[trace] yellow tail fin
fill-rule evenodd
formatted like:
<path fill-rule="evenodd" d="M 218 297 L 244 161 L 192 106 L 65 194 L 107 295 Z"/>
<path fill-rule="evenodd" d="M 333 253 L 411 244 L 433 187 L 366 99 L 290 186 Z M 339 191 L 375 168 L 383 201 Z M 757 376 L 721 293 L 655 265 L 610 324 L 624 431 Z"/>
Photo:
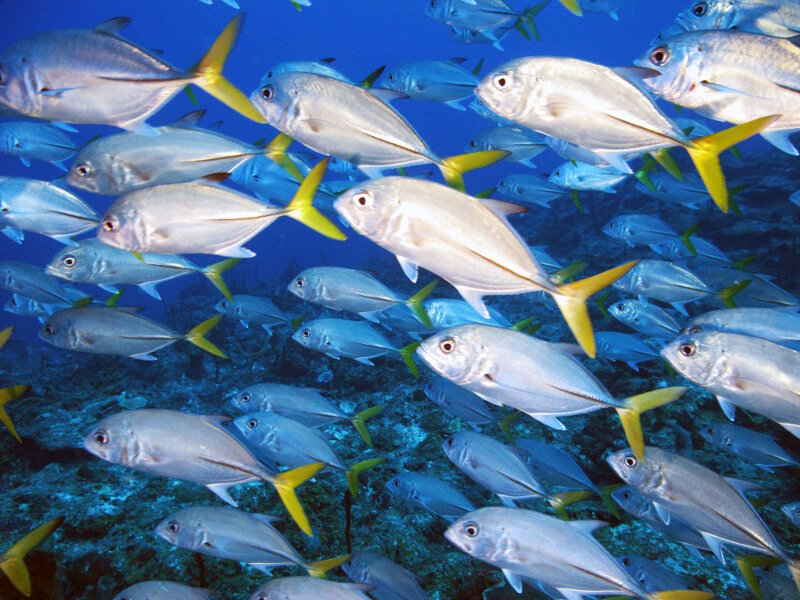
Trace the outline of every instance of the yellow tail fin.
<path fill-rule="evenodd" d="M 797 589 L 800 591 L 800 562 L 794 561 L 787 564 Z"/>
<path fill-rule="evenodd" d="M 624 400 L 624 407 L 616 409 L 630 446 L 633 450 L 635 455 L 641 460 L 644 456 L 644 443 L 640 420 L 640 415 L 644 412 L 672 402 L 678 399 L 687 391 L 686 387 L 677 386 L 654 390 L 646 393 L 630 397 Z"/>
<path fill-rule="evenodd" d="M 328 571 L 339 566 L 348 560 L 351 554 L 347 554 L 341 556 L 311 563 L 305 567 L 310 577 L 324 578 Z"/>
<path fill-rule="evenodd" d="M 284 505 L 294 520 L 303 532 L 312 537 L 313 534 L 310 523 L 295 493 L 295 489 L 300 485 L 312 477 L 320 470 L 326 466 L 323 461 L 306 465 L 287 471 L 282 472 L 274 476 L 272 482 Z"/>
<path fill-rule="evenodd" d="M 596 350 L 592 327 L 585 301 L 592 295 L 610 285 L 623 276 L 639 262 L 633 261 L 594 276 L 568 284 L 559 285 L 552 295 L 574 336 L 586 354 L 593 359 L 596 355 Z"/>
<path fill-rule="evenodd" d="M 215 345 L 204 337 L 221 319 L 223 315 L 219 314 L 212 317 L 204 321 L 185 334 L 184 339 L 207 352 L 215 356 L 222 358 L 228 358 L 226 354 Z"/>
<path fill-rule="evenodd" d="M 770 600 L 764 598 L 758 579 L 753 568 L 763 568 L 780 564 L 784 561 L 775 557 L 763 555 L 743 555 L 736 558 L 736 562 L 748 586 L 756 597 L 760 600 Z"/>
<path fill-rule="evenodd" d="M 6 551 L 0 558 L 0 567 L 18 591 L 27 597 L 31 596 L 32 589 L 29 572 L 23 561 L 26 554 L 39 544 L 57 529 L 63 521 L 65 517 L 59 517 L 37 527 Z"/>
<path fill-rule="evenodd" d="M 287 150 L 293 141 L 291 137 L 284 133 L 280 133 L 267 145 L 265 153 L 271 160 L 280 166 L 298 182 L 303 182 L 303 177 L 297 166 L 286 153 Z"/>
<path fill-rule="evenodd" d="M 723 212 L 728 212 L 728 192 L 719 161 L 719 154 L 734 145 L 760 132 L 778 119 L 782 115 L 771 115 L 747 122 L 708 136 L 692 140 L 685 147 L 696 167 L 711 197 Z"/>
<path fill-rule="evenodd" d="M 430 295 L 438 283 L 438 279 L 436 279 L 407 299 L 405 303 L 419 321 L 427 327 L 432 327 L 432 324 L 428 315 L 422 305 L 422 301 Z"/>
<path fill-rule="evenodd" d="M 374 467 L 385 461 L 383 457 L 364 460 L 347 469 L 346 476 L 350 491 L 354 498 L 358 498 L 358 476 L 361 472 Z"/>
<path fill-rule="evenodd" d="M 224 297 L 233 302 L 233 298 L 224 280 L 222 279 L 221 274 L 240 263 L 242 259 L 236 258 L 231 258 L 213 264 L 203 269 L 203 273 L 216 288 L 222 293 Z"/>
<path fill-rule="evenodd" d="M 0 331 L 0 349 L 2 349 L 5 345 L 11 336 L 14 330 L 14 326 L 10 326 Z"/>
<path fill-rule="evenodd" d="M 563 6 L 565 6 L 569 11 L 578 16 L 583 16 L 582 10 L 579 5 L 577 0 L 560 0 Z"/>
<path fill-rule="evenodd" d="M 286 208 L 287 215 L 323 235 L 330 238 L 343 241 L 347 238 L 333 223 L 312 205 L 314 195 L 321 182 L 330 159 L 326 158 L 316 165 L 303 181 L 291 201 Z"/>
<path fill-rule="evenodd" d="M 28 392 L 31 388 L 31 386 L 23 385 L 9 387 L 0 389 L 0 420 L 9 430 L 19 443 L 23 443 L 5 409 L 5 405 Z"/>
<path fill-rule="evenodd" d="M 409 344 L 397 350 L 413 375 L 417 378 L 419 377 L 418 369 L 413 359 L 413 354 L 419 346 L 421 342 L 417 341 Z"/>
<path fill-rule="evenodd" d="M 648 595 L 649 600 L 710 600 L 717 597 L 715 594 L 707 592 L 687 590 L 674 590 L 670 591 L 653 592 Z"/>
<path fill-rule="evenodd" d="M 569 518 L 566 512 L 566 506 L 570 505 L 589 498 L 594 494 L 589 491 L 577 490 L 579 491 L 570 491 L 557 494 L 551 498 L 548 499 L 548 501 L 555 511 L 556 516 L 563 520 L 568 521 Z"/>
<path fill-rule="evenodd" d="M 263 116 L 257 111 L 248 98 L 222 75 L 223 66 L 238 36 L 245 15 L 239 12 L 228 24 L 201 60 L 195 71 L 197 78 L 193 83 L 231 108 L 249 119 L 261 123 L 267 122 Z"/>
<path fill-rule="evenodd" d="M 365 422 L 368 419 L 382 412 L 385 407 L 384 405 L 375 405 L 356 414 L 352 417 L 351 421 L 361 437 L 371 449 L 373 447 L 373 443 Z"/>
<path fill-rule="evenodd" d="M 489 150 L 477 152 L 462 154 L 444 158 L 439 166 L 443 177 L 448 185 L 460 191 L 465 191 L 463 179 L 463 174 L 467 172 L 488 166 L 497 162 L 510 155 L 509 151 L 501 150 Z"/>

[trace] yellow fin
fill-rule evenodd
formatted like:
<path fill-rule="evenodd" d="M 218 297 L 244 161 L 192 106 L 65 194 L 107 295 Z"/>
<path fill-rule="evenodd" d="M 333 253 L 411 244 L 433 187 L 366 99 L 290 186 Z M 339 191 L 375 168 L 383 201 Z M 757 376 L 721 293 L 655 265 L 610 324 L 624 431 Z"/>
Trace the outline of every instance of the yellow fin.
<path fill-rule="evenodd" d="M 286 209 L 287 215 L 323 235 L 332 239 L 343 241 L 347 238 L 333 223 L 312 205 L 314 195 L 324 175 L 329 159 L 327 158 L 316 165 L 305 178 Z"/>
<path fill-rule="evenodd" d="M 228 358 L 226 354 L 215 345 L 204 337 L 221 319 L 223 315 L 219 314 L 204 321 L 185 334 L 184 339 L 207 352 L 215 356 L 222 358 Z"/>
<path fill-rule="evenodd" d="M 630 262 L 585 279 L 558 286 L 552 295 L 574 336 L 586 354 L 593 359 L 596 355 L 595 342 L 591 323 L 585 302 L 592 295 L 610 285 L 623 276 L 636 265 L 639 261 Z"/>
<path fill-rule="evenodd" d="M 677 180 L 682 181 L 683 179 L 682 173 L 672 157 L 669 153 L 668 148 L 664 148 L 651 152 L 650 154 L 665 170 Z"/>
<path fill-rule="evenodd" d="M 648 595 L 649 600 L 709 600 L 716 598 L 715 594 L 707 592 L 688 590 L 674 590 L 670 591 L 653 592 Z"/>
<path fill-rule="evenodd" d="M 223 66 L 238 36 L 245 15 L 239 12 L 228 24 L 201 60 L 194 72 L 197 78 L 193 83 L 231 108 L 246 117 L 260 123 L 267 123 L 266 119 L 259 113 L 247 97 L 222 75 Z"/>
<path fill-rule="evenodd" d="M 354 498 L 358 498 L 358 475 L 365 470 L 372 468 L 382 463 L 385 459 L 381 457 L 364 460 L 358 463 L 346 470 L 346 477 L 350 491 Z"/>
<path fill-rule="evenodd" d="M 5 345 L 11 336 L 14 330 L 14 326 L 10 326 L 0 331 L 0 349 L 2 349 Z"/>
<path fill-rule="evenodd" d="M 216 288 L 222 293 L 224 297 L 233 302 L 233 298 L 224 280 L 222 279 L 221 274 L 239 264 L 242 259 L 236 258 L 230 258 L 225 260 L 215 263 L 203 269 L 203 273 Z"/>
<path fill-rule="evenodd" d="M 366 409 L 352 416 L 351 421 L 361 437 L 370 448 L 372 448 L 373 444 L 368 430 L 365 421 L 370 418 L 382 412 L 385 406 L 379 404 Z"/>
<path fill-rule="evenodd" d="M 290 470 L 282 472 L 274 476 L 272 482 L 284 505 L 294 520 L 303 532 L 312 537 L 313 534 L 310 523 L 295 493 L 295 489 L 300 485 L 312 477 L 320 470 L 327 465 L 322 462 L 316 462 Z"/>
<path fill-rule="evenodd" d="M 559 0 L 563 6 L 565 6 L 569 11 L 578 16 L 582 16 L 583 14 L 582 10 L 579 5 L 577 0 Z"/>
<path fill-rule="evenodd" d="M 626 435 L 629 444 L 640 461 L 644 456 L 644 443 L 640 420 L 640 415 L 644 412 L 672 402 L 678 399 L 687 391 L 686 387 L 675 386 L 655 390 L 627 398 L 624 402 L 624 407 L 616 409 Z"/>
<path fill-rule="evenodd" d="M 405 303 L 419 321 L 427 327 L 432 327 L 432 324 L 427 313 L 422 305 L 422 301 L 430 295 L 438 283 L 438 279 L 436 279 L 408 298 Z"/>
<path fill-rule="evenodd" d="M 345 562 L 350 558 L 350 554 L 346 554 L 341 556 L 311 563 L 306 566 L 306 569 L 310 577 L 324 578 L 328 571 L 339 566 Z"/>
<path fill-rule="evenodd" d="M 497 162 L 509 156 L 510 152 L 503 150 L 487 150 L 482 151 L 451 156 L 443 159 L 439 167 L 446 182 L 450 186 L 460 191 L 464 191 L 463 174 L 467 172 L 488 166 Z"/>
<path fill-rule="evenodd" d="M 20 397 L 26 393 L 31 389 L 31 386 L 25 385 L 19 385 L 0 389 L 0 420 L 9 430 L 19 443 L 22 443 L 22 441 L 5 409 L 6 404 Z"/>
<path fill-rule="evenodd" d="M 729 198 L 724 176 L 719 161 L 719 154 L 734 145 L 760 132 L 778 119 L 782 115 L 771 115 L 747 122 L 708 136 L 692 140 L 684 146 L 692 159 L 711 197 L 723 212 L 728 212 L 728 202 Z"/>
<path fill-rule="evenodd" d="M 548 500 L 558 517 L 563 520 L 568 521 L 569 518 L 566 512 L 566 506 L 570 505 L 589 498 L 594 494 L 590 491 L 578 490 L 574 490 L 557 494 Z"/>
<path fill-rule="evenodd" d="M 397 350 L 413 375 L 417 378 L 419 377 L 419 373 L 413 358 L 414 353 L 419 346 L 421 342 L 415 341 Z"/>
<path fill-rule="evenodd" d="M 31 586 L 30 575 L 23 561 L 24 557 L 33 549 L 57 529 L 63 521 L 64 517 L 57 518 L 40 525 L 7 550 L 0 558 L 0 567 L 15 587 L 26 597 L 30 597 L 32 590 Z"/>
<path fill-rule="evenodd" d="M 286 153 L 287 150 L 293 141 L 291 137 L 284 133 L 280 133 L 266 146 L 265 154 L 274 162 L 280 166 L 298 182 L 303 182 L 303 177 L 297 166 Z"/>

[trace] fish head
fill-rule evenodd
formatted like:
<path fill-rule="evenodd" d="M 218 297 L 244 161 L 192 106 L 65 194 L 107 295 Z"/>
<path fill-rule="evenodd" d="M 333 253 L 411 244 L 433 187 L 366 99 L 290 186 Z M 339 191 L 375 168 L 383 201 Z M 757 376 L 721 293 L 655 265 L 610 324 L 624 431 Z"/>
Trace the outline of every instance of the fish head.
<path fill-rule="evenodd" d="M 408 500 L 413 497 L 413 484 L 407 477 L 403 477 L 403 475 L 397 475 L 386 482 L 385 487 L 391 494 L 397 497 Z"/>
<path fill-rule="evenodd" d="M 262 394 L 258 394 L 254 388 L 248 388 L 247 389 L 241 390 L 231 396 L 231 402 L 235 408 L 244 413 L 252 413 L 256 411 L 265 409 Z"/>
<path fill-rule="evenodd" d="M 356 582 L 367 583 L 370 577 L 369 566 L 370 562 L 374 561 L 377 556 L 373 553 L 361 551 L 357 551 L 352 553 L 346 561 L 342 564 L 342 568 L 350 580 Z"/>
<path fill-rule="evenodd" d="M 266 443 L 269 447 L 275 440 L 276 429 L 271 420 L 271 413 L 267 413 L 261 412 L 246 414 L 233 420 L 234 425 L 246 440 L 252 444 L 262 445 Z"/>
<path fill-rule="evenodd" d="M 142 252 L 147 250 L 148 228 L 147 221 L 137 208 L 137 203 L 129 196 L 122 197 L 110 206 L 101 220 L 98 228 L 97 237 L 104 244 L 117 248 L 134 252 Z"/>
<path fill-rule="evenodd" d="M 625 483 L 644 494 L 658 486 L 660 479 L 660 469 L 658 463 L 647 458 L 639 459 L 631 448 L 615 451 L 608 456 L 607 461 L 610 466 Z"/>
<path fill-rule="evenodd" d="M 382 88 L 406 93 L 416 88 L 416 81 L 413 76 L 413 72 L 408 68 L 401 66 L 387 73 L 381 83 Z"/>
<path fill-rule="evenodd" d="M 303 346 L 312 349 L 325 351 L 325 347 L 331 344 L 323 327 L 319 326 L 312 321 L 306 324 L 300 328 L 293 334 L 292 339 Z"/>
<path fill-rule="evenodd" d="M 303 93 L 301 82 L 304 77 L 315 77 L 306 73 L 287 72 L 285 73 L 273 73 L 272 77 L 263 77 L 259 86 L 250 94 L 250 101 L 269 124 L 281 130 L 286 127 L 287 122 L 303 119 L 301 100 Z"/>
<path fill-rule="evenodd" d="M 329 159 L 328 170 L 334 172 L 342 174 L 354 175 L 358 172 L 358 168 L 352 163 L 339 157 L 331 156 Z"/>
<path fill-rule="evenodd" d="M 608 236 L 617 239 L 626 239 L 629 234 L 629 228 L 626 219 L 622 216 L 617 216 L 608 221 L 602 228 L 602 232 Z"/>
<path fill-rule="evenodd" d="M 502 516 L 512 510 L 517 510 L 498 507 L 486 507 L 463 515 L 449 526 L 444 535 L 446 539 L 458 549 L 475 558 L 492 563 L 503 561 L 503 550 L 499 548 L 500 543 L 508 543 L 507 529 L 509 524 Z"/>
<path fill-rule="evenodd" d="M 452 0 L 427 0 L 427 4 L 425 8 L 425 14 L 429 17 L 438 22 L 446 23 Z"/>
<path fill-rule="evenodd" d="M 177 511 L 166 518 L 155 527 L 154 534 L 177 547 L 203 552 L 212 547 L 213 543 L 211 533 L 204 524 L 202 516 L 190 508 Z"/>
<path fill-rule="evenodd" d="M 671 102 L 692 106 L 691 98 L 710 90 L 702 82 L 705 78 L 706 65 L 704 56 L 702 35 L 686 33 L 655 44 L 647 51 L 633 62 L 636 66 L 647 71 L 641 77 L 641 83 L 648 89 Z"/>
<path fill-rule="evenodd" d="M 650 501 L 635 488 L 629 485 L 624 485 L 612 491 L 611 497 L 623 510 L 638 518 L 645 514 L 649 510 Z"/>
<path fill-rule="evenodd" d="M 4 305 L 4 311 L 14 314 L 21 315 L 23 309 L 22 304 L 17 294 L 13 294 Z"/>
<path fill-rule="evenodd" d="M 735 24 L 738 0 L 696 0 L 691 6 L 680 12 L 674 24 L 686 31 L 722 30 L 731 28 Z"/>
<path fill-rule="evenodd" d="M 571 188 L 575 181 L 577 174 L 577 165 L 569 161 L 559 165 L 556 169 L 552 171 L 548 178 L 549 182 L 562 187 Z"/>
<path fill-rule="evenodd" d="M 101 144 L 102 140 L 91 142 L 78 153 L 66 176 L 68 182 L 70 186 L 94 193 L 106 195 L 117 195 L 121 189 L 130 189 L 144 183 L 141 177 L 134 176 L 134 170 L 131 166 L 124 163 L 121 158 L 104 151 Z"/>
<path fill-rule="evenodd" d="M 729 427 L 722 423 L 713 423 L 715 424 L 710 424 L 700 430 L 700 435 L 705 441 L 707 443 L 720 448 L 732 448 L 732 441 Z"/>
<path fill-rule="evenodd" d="M 800 502 L 794 502 L 786 504 L 782 508 L 782 510 L 787 517 L 794 523 L 797 525 L 800 525 Z"/>
<path fill-rule="evenodd" d="M 315 275 L 312 270 L 306 269 L 295 277 L 289 284 L 287 288 L 289 292 L 302 299 L 312 301 L 321 298 L 322 286 L 321 278 Z"/>
<path fill-rule="evenodd" d="M 392 233 L 390 228 L 397 228 L 397 215 L 402 208 L 402 200 L 400 192 L 394 184 L 398 180 L 405 180 L 405 177 L 386 177 L 361 183 L 343 192 L 333 205 L 338 214 L 352 227 L 361 234 L 378 243 Z"/>
<path fill-rule="evenodd" d="M 18 155 L 23 151 L 22 142 L 18 137 L 15 131 L 10 127 L 0 128 L 0 151 L 7 154 Z"/>
<path fill-rule="evenodd" d="M 43 93 L 47 91 L 48 86 L 36 68 L 36 46 L 33 42 L 37 36 L 31 36 L 13 44 L 0 54 L 0 107 L 4 107 L 28 116 L 36 117 L 41 114 L 43 102 L 49 97 Z"/>
<path fill-rule="evenodd" d="M 71 313 L 67 310 L 51 314 L 41 326 L 39 330 L 39 338 L 47 343 L 60 348 L 75 350 L 79 350 L 83 342 L 80 333 L 73 323 L 70 317 Z"/>
<path fill-rule="evenodd" d="M 636 313 L 636 305 L 635 301 L 629 300 L 622 301 L 619 301 L 609 306 L 608 309 L 611 315 L 619 321 L 626 324 L 635 321 Z"/>
<path fill-rule="evenodd" d="M 518 59 L 503 65 L 497 70 L 486 76 L 475 89 L 475 94 L 491 112 L 510 120 L 517 120 L 533 106 L 541 106 L 545 93 L 545 89 L 537 74 L 534 61 L 523 59 Z"/>
<path fill-rule="evenodd" d="M 661 355 L 677 372 L 697 385 L 704 386 L 712 385 L 723 378 L 727 370 L 727 362 L 724 344 L 715 331 L 681 335 L 662 348 Z"/>
<path fill-rule="evenodd" d="M 481 342 L 478 330 L 475 325 L 465 325 L 447 329 L 425 339 L 416 351 L 429 367 L 441 376 L 457 385 L 464 386 L 476 381 L 486 374 L 488 359 L 485 348 Z"/>
<path fill-rule="evenodd" d="M 64 248 L 56 254 L 45 268 L 47 274 L 64 280 L 76 282 L 84 282 L 90 280 L 92 274 L 96 272 L 96 258 L 82 246 L 74 247 L 69 246 Z"/>
<path fill-rule="evenodd" d="M 96 457 L 111 463 L 126 466 L 135 466 L 142 457 L 143 449 L 139 442 L 134 422 L 131 415 L 137 411 L 125 411 L 105 418 L 95 425 L 84 439 L 83 448 Z"/>

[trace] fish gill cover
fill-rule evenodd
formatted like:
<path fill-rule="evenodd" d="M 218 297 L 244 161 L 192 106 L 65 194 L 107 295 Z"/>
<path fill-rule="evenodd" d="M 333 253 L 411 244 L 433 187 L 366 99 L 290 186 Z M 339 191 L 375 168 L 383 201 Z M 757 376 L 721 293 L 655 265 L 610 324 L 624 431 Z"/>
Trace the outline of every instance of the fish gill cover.
<path fill-rule="evenodd" d="M 800 2 L 793 0 L 654 2 L 650 0 L 441 0 L 390 2 L 331 0 L 72 0 L 0 0 L 0 277 L 5 312 L 0 339 L 0 599 L 357 598 L 602 598 L 798 598 L 800 410 L 799 167 L 790 134 L 800 127 L 797 68 Z"/>

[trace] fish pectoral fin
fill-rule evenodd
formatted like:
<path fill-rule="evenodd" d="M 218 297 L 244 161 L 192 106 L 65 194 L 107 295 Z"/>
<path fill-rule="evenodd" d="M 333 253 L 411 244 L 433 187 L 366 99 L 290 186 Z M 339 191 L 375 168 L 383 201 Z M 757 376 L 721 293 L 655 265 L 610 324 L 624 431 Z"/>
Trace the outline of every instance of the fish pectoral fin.
<path fill-rule="evenodd" d="M 483 296 L 482 292 L 471 288 L 455 286 L 456 289 L 463 298 L 478 314 L 487 319 L 491 319 L 491 315 L 483 300 Z"/>
<path fill-rule="evenodd" d="M 725 93 L 739 95 L 760 100 L 769 100 L 766 98 L 760 97 L 738 89 L 709 81 L 705 80 L 700 82 L 701 85 L 715 91 Z"/>
<path fill-rule="evenodd" d="M 565 600 L 585 600 L 585 595 L 580 591 L 572 590 L 570 589 L 558 588 L 558 592 L 563 596 Z"/>
<path fill-rule="evenodd" d="M 148 353 L 137 353 L 139 354 L 130 355 L 130 358 L 133 358 L 138 360 L 147 361 L 155 361 L 158 359 Z"/>
<path fill-rule="evenodd" d="M 712 552 L 723 565 L 725 565 L 724 550 L 724 541 L 708 533 L 700 531 L 700 533 Z"/>
<path fill-rule="evenodd" d="M 228 490 L 231 484 L 223 483 L 218 484 L 207 484 L 206 487 L 217 496 L 226 503 L 234 507 L 239 506 L 236 502 L 231 496 Z"/>
<path fill-rule="evenodd" d="M 530 414 L 531 417 L 543 424 L 553 429 L 564 431 L 566 430 L 566 427 L 560 422 L 558 418 L 552 415 L 538 414 Z"/>
<path fill-rule="evenodd" d="M 508 569 L 501 569 L 504 575 L 509 584 L 518 594 L 523 592 L 523 583 L 522 579 L 520 575 Z"/>
<path fill-rule="evenodd" d="M 747 501 L 745 494 L 763 489 L 762 487 L 758 485 L 751 482 L 730 477 L 725 477 L 725 480 Z"/>
<path fill-rule="evenodd" d="M 409 260 L 404 258 L 400 256 L 396 256 L 397 260 L 406 276 L 414 283 L 416 283 L 418 279 L 418 266 L 414 263 Z"/>
<path fill-rule="evenodd" d="M 373 362 L 367 358 L 361 357 L 356 357 L 355 360 L 360 363 L 371 366 L 375 366 Z"/>
<path fill-rule="evenodd" d="M 717 396 L 717 400 L 719 404 L 721 409 L 726 416 L 730 421 L 735 421 L 736 405 L 730 401 L 720 396 Z"/>
<path fill-rule="evenodd" d="M 669 525 L 671 518 L 669 510 L 664 506 L 656 502 L 653 502 L 653 505 L 658 515 L 661 519 L 665 525 Z"/>

